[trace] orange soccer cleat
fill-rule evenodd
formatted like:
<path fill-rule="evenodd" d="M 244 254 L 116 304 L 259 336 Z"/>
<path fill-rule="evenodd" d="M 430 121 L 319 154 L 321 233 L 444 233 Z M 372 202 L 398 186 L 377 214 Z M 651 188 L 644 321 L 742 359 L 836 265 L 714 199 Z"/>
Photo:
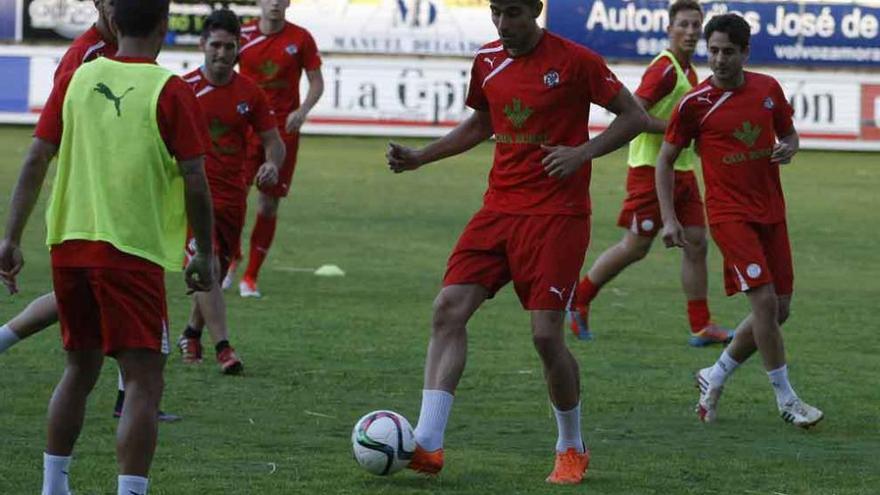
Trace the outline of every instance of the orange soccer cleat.
<path fill-rule="evenodd" d="M 579 453 L 575 448 L 569 448 L 564 452 L 557 452 L 553 471 L 546 479 L 547 482 L 553 484 L 578 484 L 582 481 L 588 467 L 590 459 L 589 451 L 586 449 L 583 453 Z"/>
<path fill-rule="evenodd" d="M 444 452 L 442 448 L 429 452 L 416 445 L 413 456 L 408 468 L 422 474 L 432 476 L 438 474 L 443 467 L 444 461 Z"/>
<path fill-rule="evenodd" d="M 714 344 L 728 344 L 732 339 L 734 335 L 734 331 L 723 328 L 711 322 L 698 332 L 696 333 L 692 333 L 689 339 L 689 345 L 696 347 L 702 347 Z"/>

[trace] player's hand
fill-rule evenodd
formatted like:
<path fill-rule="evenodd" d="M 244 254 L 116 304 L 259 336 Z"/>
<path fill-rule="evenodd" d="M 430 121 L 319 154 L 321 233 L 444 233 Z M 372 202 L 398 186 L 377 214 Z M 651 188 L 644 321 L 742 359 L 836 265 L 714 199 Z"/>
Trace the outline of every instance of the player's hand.
<path fill-rule="evenodd" d="M 258 188 L 270 187 L 275 185 L 278 181 L 279 175 L 278 167 L 272 162 L 265 162 L 258 170 L 255 179 Z"/>
<path fill-rule="evenodd" d="M 797 149 L 780 140 L 774 147 L 770 159 L 771 163 L 783 165 L 790 163 L 792 159 L 797 152 Z"/>
<path fill-rule="evenodd" d="M 197 252 L 191 259 L 185 270 L 185 281 L 191 292 L 207 292 L 212 288 L 215 278 L 215 266 L 213 256 Z"/>
<path fill-rule="evenodd" d="M 664 243 L 667 248 L 678 247 L 683 247 L 688 244 L 686 239 L 684 230 L 677 218 L 670 221 L 664 221 L 664 224 L 662 232 L 662 238 Z"/>
<path fill-rule="evenodd" d="M 542 161 L 543 167 L 548 176 L 561 179 L 569 176 L 575 173 L 582 167 L 586 160 L 580 147 L 558 146 L 554 146 L 542 145 L 541 147 L 547 154 Z"/>
<path fill-rule="evenodd" d="M 289 114 L 286 120 L 285 129 L 287 133 L 294 133 L 299 131 L 299 130 L 306 120 L 307 115 L 301 108 L 294 111 Z"/>
<path fill-rule="evenodd" d="M 18 291 L 16 280 L 16 276 L 21 270 L 24 264 L 24 260 L 19 246 L 4 239 L 0 244 L 0 278 L 8 290 L 10 294 L 16 294 Z"/>
<path fill-rule="evenodd" d="M 405 171 L 418 169 L 422 164 L 417 151 L 413 149 L 393 142 L 389 142 L 386 154 L 387 162 L 391 171 L 395 173 L 401 173 Z"/>

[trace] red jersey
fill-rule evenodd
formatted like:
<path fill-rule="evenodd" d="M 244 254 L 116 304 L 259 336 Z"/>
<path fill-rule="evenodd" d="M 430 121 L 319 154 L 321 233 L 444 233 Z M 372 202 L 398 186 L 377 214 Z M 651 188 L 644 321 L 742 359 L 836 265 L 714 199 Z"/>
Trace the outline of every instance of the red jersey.
<path fill-rule="evenodd" d="M 743 86 L 728 90 L 716 88 L 708 78 L 686 95 L 673 112 L 665 139 L 672 144 L 684 147 L 695 139 L 700 152 L 706 189 L 706 206 L 710 224 L 734 221 L 765 223 L 777 223 L 785 220 L 785 208 L 778 166 L 769 161 L 778 136 L 786 136 L 794 130 L 792 120 L 793 110 L 776 80 L 766 75 L 746 71 Z"/>
<path fill-rule="evenodd" d="M 207 134 L 198 104 L 192 92 L 185 82 L 178 77 L 171 77 L 160 93 L 157 111 L 160 134 L 172 155 L 180 161 L 196 158 L 204 154 L 204 142 Z M 127 269 L 137 270 L 157 266 L 148 261 L 122 253 L 108 243 L 87 241 L 68 241 L 52 247 L 52 261 L 54 266 L 80 266 Z M 37 124 L 34 136 L 60 146 L 63 129 L 62 113 L 64 100 L 71 80 L 76 71 L 68 71 L 58 77 Z M 155 63 L 155 60 L 127 58 L 116 59 L 126 63 Z"/>
<path fill-rule="evenodd" d="M 484 201 L 484 209 L 513 214 L 543 214 L 588 215 L 590 211 L 589 186 L 592 164 L 588 162 L 574 174 L 564 179 L 551 178 L 545 173 L 541 162 L 547 154 L 541 148 L 541 144 L 575 146 L 589 140 L 588 127 L 590 103 L 606 106 L 621 90 L 622 85 L 600 57 L 593 51 L 546 31 L 533 51 L 523 56 L 511 57 L 498 40 L 484 46 L 477 52 L 472 68 L 467 105 L 476 110 L 489 112 L 496 139 L 494 160 Z"/>
<path fill-rule="evenodd" d="M 649 66 L 644 73 L 640 84 L 635 94 L 648 102 L 649 105 L 654 105 L 673 91 L 677 83 L 677 72 L 671 60 L 667 57 L 662 57 Z M 698 80 L 696 72 L 690 64 L 687 67 L 681 67 L 692 87 L 698 85 Z"/>
<path fill-rule="evenodd" d="M 243 206 L 246 201 L 248 188 L 245 175 L 246 141 L 250 131 L 260 133 L 276 128 L 276 120 L 265 95 L 256 84 L 234 72 L 231 81 L 224 86 L 217 86 L 210 83 L 199 68 L 182 77 L 188 83 L 199 102 L 210 137 L 210 143 L 206 157 L 206 171 L 215 208 L 219 206 Z"/>
<path fill-rule="evenodd" d="M 258 28 L 258 19 L 241 27 L 241 46 L 239 62 L 241 74 L 251 79 L 266 92 L 272 108 L 275 112 L 279 126 L 284 126 L 289 113 L 300 107 L 300 95 L 299 91 L 302 72 L 320 69 L 322 62 L 315 41 L 309 32 L 302 27 L 286 22 L 282 31 L 269 35 L 263 34 Z"/>
<path fill-rule="evenodd" d="M 111 41 L 104 38 L 94 25 L 77 38 L 76 38 L 60 60 L 53 77 L 56 83 L 60 75 L 73 71 L 83 64 L 99 57 L 116 55 L 117 49 L 115 41 Z"/>

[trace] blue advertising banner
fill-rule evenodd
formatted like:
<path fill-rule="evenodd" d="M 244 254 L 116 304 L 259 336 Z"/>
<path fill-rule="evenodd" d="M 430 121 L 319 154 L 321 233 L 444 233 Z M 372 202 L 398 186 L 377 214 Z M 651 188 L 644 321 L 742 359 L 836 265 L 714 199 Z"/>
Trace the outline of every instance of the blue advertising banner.
<path fill-rule="evenodd" d="M 18 16 L 16 0 L 0 0 L 0 40 L 14 40 L 16 36 L 16 24 Z"/>
<path fill-rule="evenodd" d="M 751 64 L 778 64 L 812 66 L 849 65 L 880 67 L 880 6 L 866 2 L 835 3 L 810 1 L 703 1 L 703 7 L 707 20 L 716 15 L 735 12 L 743 16 L 752 27 Z M 547 25 L 549 30 L 589 47 L 608 59 L 650 59 L 666 46 L 669 0 L 548 0 Z M 697 53 L 698 59 L 705 56 L 705 44 L 701 43 Z"/>

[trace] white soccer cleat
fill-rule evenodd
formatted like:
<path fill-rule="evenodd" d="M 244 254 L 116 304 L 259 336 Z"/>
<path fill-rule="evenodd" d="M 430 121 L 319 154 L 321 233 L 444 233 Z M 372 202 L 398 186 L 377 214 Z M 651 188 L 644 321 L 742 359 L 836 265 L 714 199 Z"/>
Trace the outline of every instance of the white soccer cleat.
<path fill-rule="evenodd" d="M 798 399 L 795 399 L 779 408 L 780 414 L 783 420 L 801 428 L 808 429 L 820 422 L 824 417 L 824 413 L 820 410 Z"/>
<path fill-rule="evenodd" d="M 705 423 L 709 423 L 715 420 L 717 412 L 717 405 L 723 391 L 723 387 L 712 387 L 709 378 L 709 373 L 712 367 L 700 369 L 695 375 L 695 379 L 697 387 L 700 391 L 700 395 L 698 403 L 696 407 L 696 411 L 700 420 Z"/>
<path fill-rule="evenodd" d="M 239 293 L 242 298 L 260 298 L 261 294 L 257 288 L 256 283 L 243 279 L 239 285 Z"/>
<path fill-rule="evenodd" d="M 228 272 L 224 278 L 221 285 L 221 290 L 225 291 L 231 288 L 233 284 L 234 279 L 234 275 L 230 272 Z"/>

